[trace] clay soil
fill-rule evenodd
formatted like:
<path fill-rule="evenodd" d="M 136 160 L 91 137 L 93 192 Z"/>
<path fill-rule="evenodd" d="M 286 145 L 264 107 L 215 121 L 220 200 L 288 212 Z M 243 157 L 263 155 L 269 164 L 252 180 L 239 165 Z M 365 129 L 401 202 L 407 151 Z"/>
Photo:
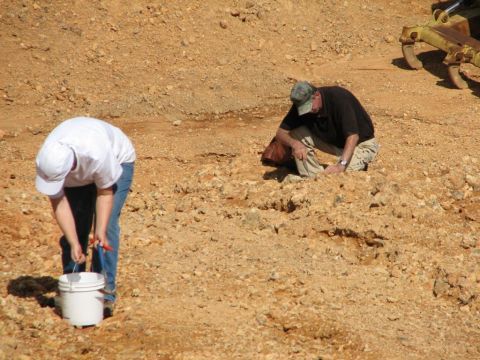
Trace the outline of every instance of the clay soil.
<path fill-rule="evenodd" d="M 0 3 L 0 359 L 480 359 L 480 250 L 479 103 L 480 85 L 474 69 L 465 67 L 470 87 L 465 91 L 451 87 L 440 51 L 422 45 L 417 50 L 426 68 L 417 72 L 408 69 L 402 57 L 398 39 L 403 26 L 425 23 L 430 17 L 431 1 L 242 0 L 112 1 L 8 0 Z M 55 295 L 61 270 L 58 227 L 52 217 L 48 200 L 34 189 L 35 156 L 44 138 L 59 122 L 81 114 L 106 120 L 122 128 L 133 140 L 138 154 L 133 188 L 123 212 L 118 286 L 119 299 L 115 315 L 95 326 L 76 330 L 47 305 Z M 295 183 L 280 182 L 286 171 L 260 166 L 259 157 L 289 107 L 289 89 L 298 78 L 320 85 L 342 85 L 357 95 L 373 118 L 382 151 L 367 172 L 339 174 Z M 320 161 L 331 164 L 335 159 L 318 153 Z"/>

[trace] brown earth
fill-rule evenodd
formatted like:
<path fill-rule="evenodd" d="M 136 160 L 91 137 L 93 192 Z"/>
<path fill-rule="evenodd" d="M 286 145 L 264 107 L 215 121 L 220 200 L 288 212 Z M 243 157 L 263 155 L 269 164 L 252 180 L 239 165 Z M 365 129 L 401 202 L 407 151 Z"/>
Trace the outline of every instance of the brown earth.
<path fill-rule="evenodd" d="M 0 2 L 0 173 L 0 359 L 480 359 L 480 249 L 478 242 L 480 206 L 478 99 L 480 88 L 473 68 L 469 90 L 452 89 L 439 52 L 425 46 L 419 49 L 426 68 L 421 71 L 406 70 L 397 39 L 403 26 L 427 22 L 432 2 L 424 0 L 304 1 L 277 0 L 103 1 L 10 0 Z M 61 271 L 57 229 L 46 199 L 34 190 L 34 156 L 48 132 L 61 121 L 75 115 L 91 115 L 119 125 L 134 141 L 138 155 L 135 183 L 122 217 L 123 234 L 119 275 L 119 301 L 115 315 L 94 328 L 74 329 L 45 304 L 54 294 Z M 275 180 L 274 169 L 260 166 L 259 157 L 289 106 L 288 93 L 295 79 L 307 79 L 318 85 L 341 84 L 356 94 L 373 117 L 382 152 L 367 172 L 320 177 L 315 180 L 287 184 Z M 335 161 L 319 154 L 321 161 Z"/>

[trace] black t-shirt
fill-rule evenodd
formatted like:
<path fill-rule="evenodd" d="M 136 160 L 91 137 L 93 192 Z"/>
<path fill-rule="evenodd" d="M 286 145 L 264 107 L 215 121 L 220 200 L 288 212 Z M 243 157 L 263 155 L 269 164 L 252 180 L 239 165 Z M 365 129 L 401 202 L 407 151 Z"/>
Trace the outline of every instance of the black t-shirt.
<path fill-rule="evenodd" d="M 349 135 L 355 134 L 359 134 L 359 143 L 374 138 L 374 128 L 371 118 L 354 95 L 346 89 L 336 86 L 330 87 L 321 87 L 316 89 L 321 93 L 323 105 L 318 114 L 308 113 L 299 117 L 297 108 L 294 104 L 280 125 L 280 128 L 288 131 L 304 125 L 308 127 L 312 133 L 324 141 L 340 148 L 344 147 L 346 139 Z"/>

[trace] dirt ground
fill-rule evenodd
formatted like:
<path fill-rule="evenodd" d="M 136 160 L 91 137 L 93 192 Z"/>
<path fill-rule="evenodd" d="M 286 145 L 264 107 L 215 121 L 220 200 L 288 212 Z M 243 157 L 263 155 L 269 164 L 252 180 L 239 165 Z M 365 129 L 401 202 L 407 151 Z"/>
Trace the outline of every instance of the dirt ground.
<path fill-rule="evenodd" d="M 8 0 L 0 2 L 0 233 L 0 359 L 480 359 L 480 238 L 479 82 L 474 69 L 465 68 L 470 75 L 469 90 L 456 90 L 450 85 L 440 52 L 426 46 L 417 48 L 425 70 L 408 70 L 403 60 L 398 39 L 403 26 L 425 23 L 430 17 L 432 1 L 237 0 L 119 1 Z M 77 115 L 87 115 L 106 120 L 122 128 L 134 141 L 138 157 L 133 188 L 123 212 L 118 306 L 115 315 L 92 328 L 74 329 L 45 304 L 54 296 L 61 271 L 59 233 L 46 199 L 34 189 L 35 155 L 47 134 L 61 121 Z M 297 78 L 321 85 L 339 84 L 353 91 L 372 116 L 382 151 L 367 172 L 341 174 L 295 183 L 279 182 L 282 174 L 260 164 L 259 155 L 289 108 L 289 90 Z M 319 153 L 319 158 L 326 163 L 336 160 Z"/>

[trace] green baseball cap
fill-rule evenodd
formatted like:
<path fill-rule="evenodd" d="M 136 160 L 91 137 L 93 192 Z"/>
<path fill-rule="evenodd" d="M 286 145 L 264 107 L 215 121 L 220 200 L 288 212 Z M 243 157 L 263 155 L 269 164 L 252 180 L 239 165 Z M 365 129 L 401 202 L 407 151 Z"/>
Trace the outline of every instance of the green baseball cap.
<path fill-rule="evenodd" d="M 315 91 L 314 87 L 306 81 L 298 81 L 293 87 L 291 91 L 290 98 L 292 102 L 296 105 L 298 112 L 300 116 L 305 114 L 311 112 L 312 108 L 312 97 Z"/>

